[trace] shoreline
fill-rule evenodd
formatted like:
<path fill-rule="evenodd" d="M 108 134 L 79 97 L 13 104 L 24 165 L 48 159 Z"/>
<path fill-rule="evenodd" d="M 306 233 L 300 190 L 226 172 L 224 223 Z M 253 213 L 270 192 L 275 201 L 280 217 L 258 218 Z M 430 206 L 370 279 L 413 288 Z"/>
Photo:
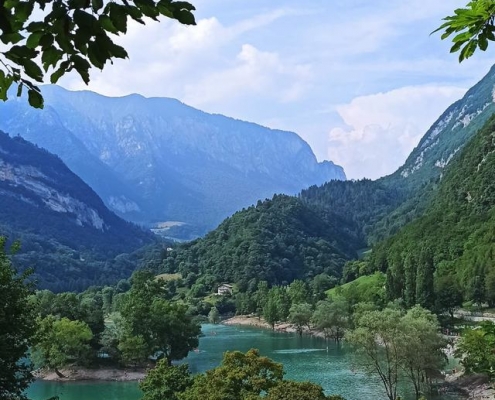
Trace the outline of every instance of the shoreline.
<path fill-rule="evenodd" d="M 93 369 L 78 367 L 63 369 L 60 370 L 64 377 L 59 376 L 55 371 L 49 370 L 38 370 L 33 373 L 36 380 L 55 382 L 80 382 L 84 381 L 103 382 L 107 382 L 111 381 L 116 382 L 137 382 L 142 380 L 146 375 L 147 369 L 140 368 L 140 369 L 133 370 L 113 368 L 101 368 Z"/>
<path fill-rule="evenodd" d="M 451 374 L 446 376 L 444 383 L 449 386 L 456 389 L 465 394 L 467 400 L 495 400 L 495 384 L 491 385 L 486 378 L 481 375 L 465 375 L 462 373 Z M 221 324 L 227 325 L 246 326 L 264 329 L 272 331 L 272 327 L 262 318 L 246 315 L 240 315 L 222 321 Z M 292 324 L 288 323 L 277 323 L 273 331 L 281 333 L 296 333 L 296 330 Z M 302 335 L 310 335 L 315 337 L 324 338 L 324 334 L 322 332 L 305 328 Z M 452 355 L 453 349 L 447 347 L 446 352 L 447 355 Z"/>
<path fill-rule="evenodd" d="M 283 323 L 276 323 L 274 329 L 262 318 L 259 318 L 255 316 L 245 315 L 238 315 L 240 316 L 235 316 L 222 321 L 221 320 L 221 324 L 227 325 L 242 326 L 248 326 L 258 328 L 265 329 L 276 332 L 283 333 L 297 333 L 297 331 L 293 324 L 285 322 Z M 311 330 L 304 326 L 303 335 L 309 335 L 314 337 L 325 338 L 323 332 L 315 330 Z"/>

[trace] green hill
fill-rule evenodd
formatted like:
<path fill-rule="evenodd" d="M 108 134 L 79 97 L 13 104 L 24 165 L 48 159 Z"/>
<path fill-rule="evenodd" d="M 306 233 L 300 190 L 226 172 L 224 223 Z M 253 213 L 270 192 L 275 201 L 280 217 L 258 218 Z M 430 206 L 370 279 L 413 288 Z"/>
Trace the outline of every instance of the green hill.
<path fill-rule="evenodd" d="M 266 280 L 271 284 L 285 284 L 297 279 L 306 279 L 322 273 L 340 277 L 345 261 L 357 257 L 356 250 L 363 247 L 363 241 L 354 234 L 356 228 L 352 222 L 332 213 L 321 214 L 314 211 L 297 198 L 283 195 L 277 195 L 270 199 L 236 213 L 203 238 L 177 248 L 164 261 L 163 268 L 165 272 L 179 272 L 187 280 L 199 277 L 197 282 L 210 289 L 220 282 L 236 282 L 242 290 L 255 287 L 258 281 Z"/>

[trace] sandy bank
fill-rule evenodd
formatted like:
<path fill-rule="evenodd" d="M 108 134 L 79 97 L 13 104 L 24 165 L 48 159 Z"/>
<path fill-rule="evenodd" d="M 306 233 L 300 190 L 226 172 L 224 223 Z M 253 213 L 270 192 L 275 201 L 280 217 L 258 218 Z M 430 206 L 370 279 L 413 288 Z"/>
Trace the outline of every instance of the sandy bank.
<path fill-rule="evenodd" d="M 271 330 L 272 328 L 263 318 L 259 318 L 255 316 L 247 315 L 241 315 L 239 316 L 235 316 L 226 320 L 222 321 L 222 324 L 228 325 L 249 326 Z M 297 331 L 294 325 L 289 323 L 276 323 L 273 331 L 287 333 L 296 333 Z M 302 334 L 309 335 L 323 338 L 325 336 L 321 331 L 311 330 L 305 327 Z"/>
<path fill-rule="evenodd" d="M 146 374 L 146 370 L 144 369 L 131 370 L 115 369 L 108 369 L 104 368 L 100 369 L 72 368 L 74 369 L 63 369 L 59 371 L 65 376 L 61 377 L 53 371 L 45 370 L 39 370 L 35 372 L 35 378 L 50 381 L 59 381 L 63 382 L 70 381 L 83 381 L 87 380 L 92 381 L 138 381 L 144 378 Z"/>

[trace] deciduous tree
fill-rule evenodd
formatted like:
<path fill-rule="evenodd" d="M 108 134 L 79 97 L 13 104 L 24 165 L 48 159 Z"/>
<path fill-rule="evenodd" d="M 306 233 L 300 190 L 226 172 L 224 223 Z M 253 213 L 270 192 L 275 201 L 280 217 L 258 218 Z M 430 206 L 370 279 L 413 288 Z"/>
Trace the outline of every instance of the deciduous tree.
<path fill-rule="evenodd" d="M 32 284 L 26 283 L 29 273 L 18 275 L 16 270 L 12 266 L 10 261 L 5 251 L 5 238 L 0 238 L 0 304 L 2 305 L 0 315 L 0 399 L 26 399 L 24 392 L 32 380 L 31 369 L 31 364 L 26 357 L 29 347 L 32 343 L 32 338 L 35 331 L 35 321 L 34 306 L 28 299 L 32 292 Z"/>

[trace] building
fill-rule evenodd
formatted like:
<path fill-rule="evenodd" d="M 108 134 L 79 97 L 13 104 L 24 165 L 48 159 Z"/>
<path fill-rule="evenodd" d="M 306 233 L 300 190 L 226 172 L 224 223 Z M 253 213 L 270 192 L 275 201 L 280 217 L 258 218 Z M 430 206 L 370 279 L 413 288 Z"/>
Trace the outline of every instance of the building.
<path fill-rule="evenodd" d="M 222 284 L 218 287 L 217 294 L 220 295 L 232 294 L 233 286 L 229 284 Z"/>

